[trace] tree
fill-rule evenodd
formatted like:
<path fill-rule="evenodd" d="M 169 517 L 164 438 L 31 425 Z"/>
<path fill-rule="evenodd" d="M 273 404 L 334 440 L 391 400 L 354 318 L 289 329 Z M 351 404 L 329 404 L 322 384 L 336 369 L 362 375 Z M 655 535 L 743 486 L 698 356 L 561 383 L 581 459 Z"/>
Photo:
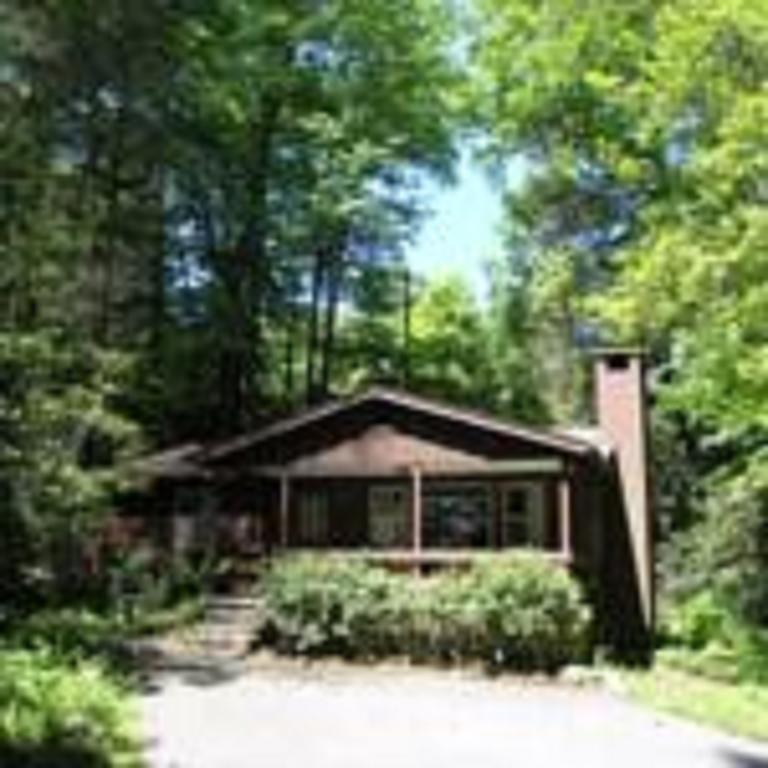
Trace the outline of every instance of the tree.
<path fill-rule="evenodd" d="M 536 301 L 529 280 L 517 273 L 511 272 L 503 261 L 497 260 L 489 265 L 490 294 L 486 321 L 490 356 L 495 384 L 495 408 L 499 413 L 523 422 L 545 424 L 555 420 L 554 411 L 549 404 L 556 398 L 547 388 L 551 383 L 568 379 L 550 379 L 537 354 L 542 309 L 540 301 Z"/>
<path fill-rule="evenodd" d="M 691 453 L 709 455 L 696 481 L 709 505 L 728 504 L 751 486 L 756 509 L 762 505 L 765 472 L 761 447 L 765 442 L 766 351 L 764 337 L 765 234 L 765 143 L 768 7 L 764 0 L 734 0 L 704 3 L 681 0 L 629 4 L 616 2 L 489 2 L 479 4 L 483 12 L 477 46 L 478 100 L 490 126 L 492 150 L 498 154 L 523 153 L 529 164 L 528 182 L 510 196 L 509 219 L 515 245 L 522 244 L 526 267 L 537 276 L 552 274 L 565 255 L 573 281 L 571 291 L 576 331 L 614 341 L 640 342 L 650 348 L 657 372 L 659 416 L 698 446 Z M 690 509 L 679 512 L 690 520 Z"/>
<path fill-rule="evenodd" d="M 412 314 L 411 365 L 411 384 L 415 391 L 454 402 L 478 406 L 486 405 L 492 398 L 492 371 L 489 363 L 488 342 L 482 316 L 468 287 L 458 276 L 450 274 L 432 279 L 427 285 L 414 304 Z"/>
<path fill-rule="evenodd" d="M 192 261 L 201 276 L 200 295 L 211 298 L 212 321 L 222 332 L 212 338 L 219 376 L 215 404 L 219 425 L 229 431 L 268 415 L 271 396 L 286 400 L 274 382 L 289 382 L 297 394 L 296 379 L 303 378 L 308 399 L 325 396 L 331 382 L 339 306 L 346 300 L 348 277 L 371 262 L 393 259 L 412 219 L 418 172 L 446 172 L 451 164 L 453 123 L 448 93 L 456 76 L 450 57 L 451 19 L 440 2 L 405 0 L 398 14 L 386 3 L 329 2 L 224 5 L 188 25 L 189 55 L 200 63 L 182 111 L 189 123 L 199 126 L 207 140 L 194 148 L 191 169 L 179 171 L 180 209 L 184 228 L 194 233 L 193 248 L 181 249 L 180 258 Z M 287 359 L 270 351 L 269 340 L 280 338 L 281 350 L 292 349 L 285 375 L 272 376 L 271 361 Z M 299 376 L 294 375 L 300 345 L 304 361 Z"/>
<path fill-rule="evenodd" d="M 111 495 L 120 484 L 119 459 L 134 450 L 139 436 L 136 426 L 120 415 L 112 402 L 126 363 L 115 355 L 102 353 L 56 332 L 24 334 L 0 333 L 0 422 L 3 431 L 0 441 L 0 497 L 2 501 L 0 559 L 3 577 L 0 598 L 3 602 L 19 599 L 34 573 L 51 578 L 58 593 L 75 594 L 81 581 L 84 545 L 97 534 Z"/>
<path fill-rule="evenodd" d="M 0 381 L 0 403 L 8 427 L 1 499 L 23 517 L 28 509 L 47 531 L 90 528 L 90 511 L 107 511 L 108 489 L 133 425 L 154 447 L 188 438 L 209 440 L 270 418 L 281 408 L 330 392 L 339 358 L 339 324 L 361 293 L 357 288 L 372 270 L 400 264 L 401 245 L 418 221 L 420 182 L 427 175 L 450 175 L 455 123 L 451 92 L 459 76 L 452 56 L 453 18 L 443 0 L 368 1 L 166 0 L 47 0 L 33 4 L 11 0 L 0 9 L 0 338 L 8 378 Z M 111 445 L 102 464 L 93 465 L 90 445 Z M 41 560 L 38 543 L 30 533 L 30 563 Z"/>

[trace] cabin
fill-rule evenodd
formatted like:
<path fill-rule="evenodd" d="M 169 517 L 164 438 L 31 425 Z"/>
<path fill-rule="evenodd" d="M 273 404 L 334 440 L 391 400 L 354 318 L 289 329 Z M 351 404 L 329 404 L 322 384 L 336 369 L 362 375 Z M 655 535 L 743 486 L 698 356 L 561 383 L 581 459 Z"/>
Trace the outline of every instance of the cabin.
<path fill-rule="evenodd" d="M 317 551 L 423 572 L 442 567 L 460 567 L 477 557 L 531 549 L 579 575 L 595 605 L 605 642 L 617 647 L 637 647 L 648 639 L 654 612 L 652 534 L 644 365 L 640 351 L 614 348 L 597 354 L 594 362 L 595 424 L 587 427 L 536 428 L 396 390 L 376 387 L 347 399 L 325 403 L 216 445 L 184 445 L 148 458 L 139 466 L 151 492 L 122 511 L 122 529 L 147 537 L 174 554 L 214 549 L 238 557 L 272 557 L 288 552 Z"/>

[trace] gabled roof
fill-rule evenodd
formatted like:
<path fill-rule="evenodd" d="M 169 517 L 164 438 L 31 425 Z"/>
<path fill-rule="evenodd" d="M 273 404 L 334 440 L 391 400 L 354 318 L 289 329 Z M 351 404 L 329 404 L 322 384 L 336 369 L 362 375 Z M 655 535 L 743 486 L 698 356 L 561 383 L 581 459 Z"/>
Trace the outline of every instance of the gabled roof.
<path fill-rule="evenodd" d="M 131 463 L 127 468 L 129 475 L 143 479 L 164 478 L 188 479 L 205 477 L 206 471 L 200 462 L 205 454 L 205 447 L 199 443 L 190 442 L 169 448 L 141 458 Z"/>
<path fill-rule="evenodd" d="M 369 403 L 380 403 L 410 410 L 505 437 L 512 438 L 570 455 L 583 456 L 597 452 L 593 441 L 558 430 L 525 426 L 470 409 L 450 405 L 398 390 L 376 387 L 350 398 L 331 402 L 310 408 L 298 414 L 278 421 L 263 428 L 212 447 L 206 452 L 205 460 L 214 462 L 253 448 L 269 440 L 287 436 L 295 431 Z"/>

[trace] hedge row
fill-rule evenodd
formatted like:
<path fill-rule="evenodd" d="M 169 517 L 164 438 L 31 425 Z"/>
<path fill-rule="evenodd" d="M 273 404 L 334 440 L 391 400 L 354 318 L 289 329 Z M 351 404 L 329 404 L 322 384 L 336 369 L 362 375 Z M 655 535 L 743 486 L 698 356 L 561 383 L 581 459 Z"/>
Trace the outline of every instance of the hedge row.
<path fill-rule="evenodd" d="M 494 668 L 553 671 L 567 663 L 583 659 L 588 649 L 590 613 L 578 583 L 562 568 L 535 556 L 518 556 L 481 561 L 465 571 L 443 571 L 422 580 L 349 560 L 305 556 L 277 561 L 261 585 L 264 613 L 257 641 L 285 654 L 373 659 L 388 656 L 406 656 L 412 660 L 445 662 L 480 661 Z"/>

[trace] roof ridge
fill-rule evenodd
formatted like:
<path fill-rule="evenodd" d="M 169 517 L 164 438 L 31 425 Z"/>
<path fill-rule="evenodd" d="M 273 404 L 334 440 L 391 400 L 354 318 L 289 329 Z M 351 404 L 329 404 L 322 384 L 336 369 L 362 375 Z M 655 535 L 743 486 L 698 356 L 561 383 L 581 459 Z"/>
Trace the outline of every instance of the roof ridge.
<path fill-rule="evenodd" d="M 295 414 L 275 421 L 271 424 L 210 448 L 206 453 L 206 459 L 215 460 L 248 448 L 264 440 L 369 401 L 379 399 L 398 405 L 418 409 L 447 418 L 471 423 L 478 427 L 503 432 L 510 436 L 527 438 L 533 441 L 544 442 L 557 449 L 579 453 L 586 453 L 594 450 L 595 446 L 588 441 L 558 432 L 553 427 L 524 425 L 477 409 L 452 404 L 399 389 L 375 385 L 352 395 L 303 409 Z"/>

